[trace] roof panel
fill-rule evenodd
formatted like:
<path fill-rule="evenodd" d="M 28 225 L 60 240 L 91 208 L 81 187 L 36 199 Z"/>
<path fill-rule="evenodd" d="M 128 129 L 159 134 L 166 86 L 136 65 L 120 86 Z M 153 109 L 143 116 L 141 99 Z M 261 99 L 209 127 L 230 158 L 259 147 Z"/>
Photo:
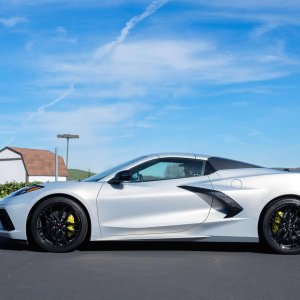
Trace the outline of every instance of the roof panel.
<path fill-rule="evenodd" d="M 10 147 L 6 147 L 18 153 L 22 156 L 26 170 L 27 170 L 28 176 L 55 176 L 55 154 L 47 150 L 32 149 L 24 148 Z M 65 165 L 63 158 L 60 156 L 58 156 L 58 176 L 62 176 L 64 177 L 68 176 L 68 172 Z"/>

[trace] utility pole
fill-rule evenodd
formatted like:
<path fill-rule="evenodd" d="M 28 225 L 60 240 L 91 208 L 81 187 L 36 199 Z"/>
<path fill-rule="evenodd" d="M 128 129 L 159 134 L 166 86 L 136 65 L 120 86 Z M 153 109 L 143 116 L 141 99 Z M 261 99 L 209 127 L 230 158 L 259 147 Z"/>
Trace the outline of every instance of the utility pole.
<path fill-rule="evenodd" d="M 55 182 L 59 181 L 58 180 L 58 149 L 59 148 L 55 147 Z"/>
<path fill-rule="evenodd" d="M 79 135 L 67 134 L 59 134 L 58 133 L 57 138 L 63 138 L 67 140 L 67 145 L 66 160 L 66 167 L 68 170 L 68 164 L 69 148 L 69 140 L 72 139 L 79 139 Z"/>

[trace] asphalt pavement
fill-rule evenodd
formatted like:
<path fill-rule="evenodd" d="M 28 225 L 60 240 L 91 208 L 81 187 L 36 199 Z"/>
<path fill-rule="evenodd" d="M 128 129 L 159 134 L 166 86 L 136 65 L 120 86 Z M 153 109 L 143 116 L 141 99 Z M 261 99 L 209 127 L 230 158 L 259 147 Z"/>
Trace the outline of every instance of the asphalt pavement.
<path fill-rule="evenodd" d="M 10 299 L 71 299 L 137 299 L 141 300 L 150 299 L 255 299 L 300 299 L 300 256 L 287 256 L 268 253 L 257 244 L 209 244 L 180 242 L 164 243 L 145 242 L 141 243 L 134 242 L 130 243 L 91 243 L 72 253 L 57 254 L 34 251 L 27 246 L 0 238 L 0 300 Z"/>

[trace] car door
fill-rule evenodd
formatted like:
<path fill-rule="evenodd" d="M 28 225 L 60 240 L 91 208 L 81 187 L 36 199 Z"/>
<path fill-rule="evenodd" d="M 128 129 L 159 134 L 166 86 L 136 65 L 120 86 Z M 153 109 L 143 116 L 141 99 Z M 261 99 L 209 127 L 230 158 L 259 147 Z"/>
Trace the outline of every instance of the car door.
<path fill-rule="evenodd" d="M 189 184 L 207 189 L 212 189 L 208 176 L 204 176 L 205 161 L 197 159 L 177 158 L 165 158 L 155 159 L 137 166 L 130 170 L 132 180 L 118 184 L 104 183 L 98 198 L 98 204 L 100 227 L 102 236 L 126 235 L 139 235 L 172 233 L 186 230 L 205 221 L 208 216 L 211 206 L 212 201 L 211 197 L 195 193 L 185 188 Z"/>

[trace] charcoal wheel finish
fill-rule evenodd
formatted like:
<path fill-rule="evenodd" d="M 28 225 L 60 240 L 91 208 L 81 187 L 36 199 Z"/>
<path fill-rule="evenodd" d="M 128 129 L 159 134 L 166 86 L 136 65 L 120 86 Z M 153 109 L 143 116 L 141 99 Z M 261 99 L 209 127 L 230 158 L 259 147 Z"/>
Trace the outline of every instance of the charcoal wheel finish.
<path fill-rule="evenodd" d="M 262 226 L 262 237 L 265 243 L 274 250 L 279 253 L 286 254 L 300 254 L 300 200 L 296 199 L 280 199 L 270 205 L 267 209 L 263 219 Z"/>
<path fill-rule="evenodd" d="M 84 240 L 87 234 L 88 226 L 87 216 L 81 206 L 74 201 L 63 197 L 55 197 L 46 200 L 37 206 L 33 213 L 31 220 L 31 231 L 33 239 L 37 246 L 49 252 L 68 252 L 77 248 Z"/>

